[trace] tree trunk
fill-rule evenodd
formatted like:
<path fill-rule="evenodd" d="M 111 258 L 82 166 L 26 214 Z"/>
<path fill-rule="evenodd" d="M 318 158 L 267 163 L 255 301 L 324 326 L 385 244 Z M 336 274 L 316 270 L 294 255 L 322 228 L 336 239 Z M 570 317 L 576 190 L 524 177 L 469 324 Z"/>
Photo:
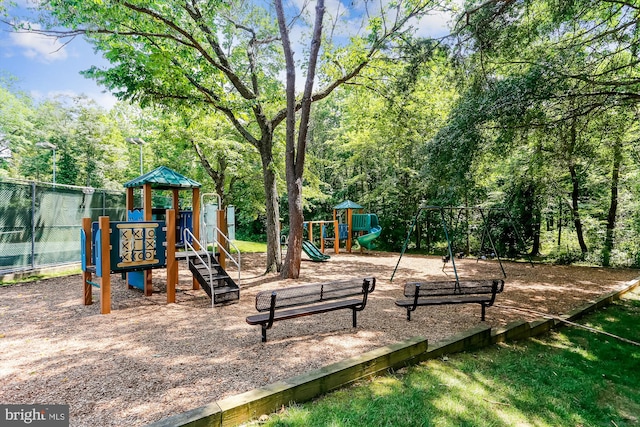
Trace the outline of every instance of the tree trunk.
<path fill-rule="evenodd" d="M 288 250 L 281 275 L 282 278 L 298 278 L 300 273 L 303 227 L 302 192 L 308 128 L 312 99 L 313 84 L 321 42 L 323 15 L 324 17 L 324 0 L 318 0 L 316 4 L 316 12 L 305 84 L 301 102 L 299 124 L 297 139 L 295 133 L 296 127 L 295 64 L 292 51 L 287 24 L 285 20 L 283 5 L 281 0 L 276 0 L 275 5 L 286 64 L 286 98 L 287 102 L 286 115 L 286 148 L 285 152 L 286 166 L 286 176 L 288 195 L 290 229 Z"/>
<path fill-rule="evenodd" d="M 577 236 L 581 251 L 583 254 L 588 252 L 588 249 L 584 240 L 583 229 L 580 217 L 579 210 L 579 183 L 576 171 L 574 166 L 576 165 L 570 164 L 569 169 L 571 177 L 572 187 L 571 197 L 572 205 L 571 207 L 573 220 L 576 231 Z"/>
<path fill-rule="evenodd" d="M 289 221 L 290 227 L 288 247 L 287 253 L 284 262 L 282 273 L 282 278 L 298 278 L 300 273 L 302 244 L 303 236 L 303 225 L 304 219 L 302 205 L 302 179 L 298 179 L 288 185 L 289 215 Z"/>
<path fill-rule="evenodd" d="M 614 245 L 614 233 L 615 229 L 618 203 L 618 191 L 620 167 L 622 160 L 622 151 L 620 142 L 616 141 L 613 146 L 613 162 L 612 169 L 610 205 L 607 218 L 606 233 L 603 251 L 603 265 L 606 267 L 610 266 L 610 258 Z"/>
<path fill-rule="evenodd" d="M 534 208 L 533 217 L 533 233 L 532 248 L 529 254 L 534 257 L 540 255 L 540 250 L 541 218 L 541 214 L 540 209 Z"/>
<path fill-rule="evenodd" d="M 563 203 L 562 198 L 560 198 L 559 203 L 558 224 L 557 247 L 558 246 L 559 248 L 561 245 L 562 232 L 563 222 L 563 210 L 562 212 Z"/>
<path fill-rule="evenodd" d="M 584 240 L 584 235 L 579 210 L 579 201 L 580 189 L 578 175 L 573 161 L 569 160 L 568 164 L 571 180 L 572 187 L 571 196 L 571 211 L 576 233 L 581 251 L 584 254 L 588 252 L 588 249 Z M 571 122 L 570 131 L 569 152 L 571 157 L 573 155 L 577 142 L 578 137 L 577 132 L 577 119 L 575 116 Z"/>
<path fill-rule="evenodd" d="M 266 201 L 266 220 L 267 242 L 267 249 L 266 272 L 273 272 L 280 271 L 282 260 L 279 235 L 280 229 L 280 220 L 279 201 L 273 156 L 271 147 L 272 143 L 272 136 L 268 135 L 263 137 L 261 153 L 264 186 Z"/>

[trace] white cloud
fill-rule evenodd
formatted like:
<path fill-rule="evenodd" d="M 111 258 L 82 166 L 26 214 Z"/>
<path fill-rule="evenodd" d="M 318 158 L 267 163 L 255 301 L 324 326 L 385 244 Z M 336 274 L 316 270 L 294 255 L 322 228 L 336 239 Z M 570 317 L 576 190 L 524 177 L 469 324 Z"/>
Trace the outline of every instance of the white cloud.
<path fill-rule="evenodd" d="M 22 49 L 22 53 L 25 57 L 36 60 L 41 62 L 48 63 L 59 60 L 65 60 L 68 56 L 65 46 L 55 37 L 48 36 L 25 30 L 9 33 L 12 44 Z M 31 24 L 25 23 L 28 28 L 37 31 L 41 29 L 40 25 L 36 24 Z"/>
<path fill-rule="evenodd" d="M 450 27 L 453 16 L 451 12 L 440 11 L 428 14 L 424 16 L 416 23 L 414 23 L 416 30 L 415 35 L 421 37 L 429 37 L 436 38 L 445 36 L 451 33 Z"/>
<path fill-rule="evenodd" d="M 58 90 L 45 93 L 35 90 L 30 91 L 31 98 L 37 101 L 43 101 L 47 99 L 54 99 L 63 102 L 82 97 L 93 100 L 98 105 L 106 110 L 110 110 L 118 101 L 110 92 L 101 92 L 79 93 L 72 90 Z"/>
<path fill-rule="evenodd" d="M 42 2 L 42 0 L 16 0 L 16 5 L 20 7 L 34 7 L 39 6 Z"/>
<path fill-rule="evenodd" d="M 102 92 L 98 93 L 91 93 L 86 95 L 95 100 L 97 104 L 104 108 L 104 109 L 109 110 L 118 102 L 118 99 L 109 92 Z"/>

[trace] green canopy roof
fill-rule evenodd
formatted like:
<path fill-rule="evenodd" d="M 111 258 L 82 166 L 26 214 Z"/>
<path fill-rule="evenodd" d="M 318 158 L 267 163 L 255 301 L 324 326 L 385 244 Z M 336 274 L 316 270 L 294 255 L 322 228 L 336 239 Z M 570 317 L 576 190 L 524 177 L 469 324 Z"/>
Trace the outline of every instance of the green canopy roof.
<path fill-rule="evenodd" d="M 144 186 L 146 184 L 150 184 L 152 189 L 158 189 L 163 190 L 179 188 L 183 189 L 192 188 L 199 188 L 203 185 L 178 173 L 164 166 L 160 166 L 152 171 L 145 174 L 125 183 L 124 188 L 135 188 Z"/>
<path fill-rule="evenodd" d="M 334 209 L 361 209 L 364 207 L 350 200 L 347 200 L 343 202 L 336 206 L 334 206 Z"/>

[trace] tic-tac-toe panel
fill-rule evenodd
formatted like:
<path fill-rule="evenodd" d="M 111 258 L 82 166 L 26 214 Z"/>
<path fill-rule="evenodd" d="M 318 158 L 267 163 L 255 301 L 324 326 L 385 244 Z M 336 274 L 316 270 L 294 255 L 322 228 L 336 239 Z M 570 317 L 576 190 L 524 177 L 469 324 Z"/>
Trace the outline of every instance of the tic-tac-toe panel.
<path fill-rule="evenodd" d="M 165 225 L 164 221 L 149 221 L 145 222 L 111 222 L 111 263 L 112 271 L 124 271 L 166 267 L 166 250 L 165 246 L 166 238 Z"/>

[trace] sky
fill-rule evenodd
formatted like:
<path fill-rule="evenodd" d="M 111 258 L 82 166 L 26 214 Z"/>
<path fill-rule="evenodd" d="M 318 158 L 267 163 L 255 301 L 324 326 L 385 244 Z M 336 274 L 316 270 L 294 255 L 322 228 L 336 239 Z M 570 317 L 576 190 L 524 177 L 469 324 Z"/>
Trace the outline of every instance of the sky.
<path fill-rule="evenodd" d="M 84 95 L 95 100 L 102 108 L 109 109 L 116 103 L 116 98 L 93 80 L 83 77 L 80 72 L 94 66 L 107 66 L 108 62 L 98 53 L 94 52 L 94 48 L 80 36 L 72 40 L 60 40 L 31 33 L 15 33 L 5 24 L 0 22 L 0 77 L 12 77 L 16 79 L 15 88 L 27 93 L 37 102 L 60 95 L 73 96 Z M 448 17 L 441 14 L 428 17 L 420 23 L 419 35 L 442 36 L 448 32 L 446 25 Z M 18 8 L 9 8 L 9 17 L 24 16 L 27 11 L 25 7 L 39 0 L 18 0 Z"/>
<path fill-rule="evenodd" d="M 5 23 L 0 23 L 0 77 L 12 77 L 16 79 L 16 88 L 27 93 L 36 101 L 63 95 L 72 96 L 85 95 L 95 100 L 98 104 L 107 109 L 115 105 L 116 99 L 93 80 L 81 76 L 80 72 L 94 66 L 103 66 L 108 63 L 100 54 L 96 54 L 91 45 L 78 36 L 69 42 L 30 33 L 14 33 Z M 26 11 L 24 7 L 30 0 L 18 1 L 19 7 L 9 9 L 10 16 L 23 16 Z"/>

